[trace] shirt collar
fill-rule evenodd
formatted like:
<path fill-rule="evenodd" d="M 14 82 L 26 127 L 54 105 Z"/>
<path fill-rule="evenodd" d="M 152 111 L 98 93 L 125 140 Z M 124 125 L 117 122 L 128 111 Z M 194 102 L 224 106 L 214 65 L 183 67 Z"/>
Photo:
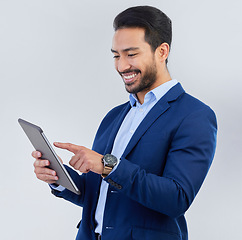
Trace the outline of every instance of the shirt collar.
<path fill-rule="evenodd" d="M 149 92 L 145 95 L 145 99 L 144 103 L 153 99 L 157 102 L 174 86 L 179 82 L 175 79 L 172 79 L 174 80 L 171 80 L 162 84 Z M 137 98 L 135 94 L 130 94 L 129 96 L 131 107 L 133 107 L 137 104 L 135 103 L 139 103 Z"/>

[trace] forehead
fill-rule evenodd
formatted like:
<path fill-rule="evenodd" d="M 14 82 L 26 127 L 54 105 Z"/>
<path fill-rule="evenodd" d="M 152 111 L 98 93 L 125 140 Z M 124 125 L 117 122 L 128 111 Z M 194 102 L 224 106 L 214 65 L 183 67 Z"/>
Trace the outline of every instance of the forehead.
<path fill-rule="evenodd" d="M 145 30 L 141 28 L 124 28 L 122 29 L 118 29 L 113 36 L 112 49 L 116 51 L 121 51 L 125 49 L 132 48 L 139 48 L 143 49 L 143 48 L 147 49 L 151 47 L 150 46 L 145 40 Z"/>

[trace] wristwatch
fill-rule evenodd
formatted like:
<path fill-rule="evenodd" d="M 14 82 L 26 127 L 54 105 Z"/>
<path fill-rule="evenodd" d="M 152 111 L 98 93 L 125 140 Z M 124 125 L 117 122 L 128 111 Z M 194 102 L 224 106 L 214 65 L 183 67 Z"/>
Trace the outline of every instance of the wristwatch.
<path fill-rule="evenodd" d="M 104 178 L 109 174 L 117 163 L 118 161 L 116 157 L 114 155 L 110 154 L 106 154 L 102 159 L 102 163 L 104 164 L 104 169 L 102 174 L 100 175 Z"/>

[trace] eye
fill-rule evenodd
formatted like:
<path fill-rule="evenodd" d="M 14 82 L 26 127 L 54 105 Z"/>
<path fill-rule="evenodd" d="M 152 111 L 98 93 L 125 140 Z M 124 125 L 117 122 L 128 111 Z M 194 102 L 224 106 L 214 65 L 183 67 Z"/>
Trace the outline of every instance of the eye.
<path fill-rule="evenodd" d="M 133 57 L 137 55 L 137 53 L 133 54 L 128 54 L 129 57 Z"/>
<path fill-rule="evenodd" d="M 116 59 L 120 57 L 119 55 L 114 55 L 113 58 Z"/>

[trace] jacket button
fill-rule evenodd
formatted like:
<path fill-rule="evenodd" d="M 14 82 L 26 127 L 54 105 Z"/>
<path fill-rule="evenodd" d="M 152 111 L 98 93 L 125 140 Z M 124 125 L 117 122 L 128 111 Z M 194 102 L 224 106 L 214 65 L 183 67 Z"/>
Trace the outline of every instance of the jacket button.
<path fill-rule="evenodd" d="M 108 179 L 108 182 L 113 186 L 117 185 L 116 184 L 112 179 Z"/>

